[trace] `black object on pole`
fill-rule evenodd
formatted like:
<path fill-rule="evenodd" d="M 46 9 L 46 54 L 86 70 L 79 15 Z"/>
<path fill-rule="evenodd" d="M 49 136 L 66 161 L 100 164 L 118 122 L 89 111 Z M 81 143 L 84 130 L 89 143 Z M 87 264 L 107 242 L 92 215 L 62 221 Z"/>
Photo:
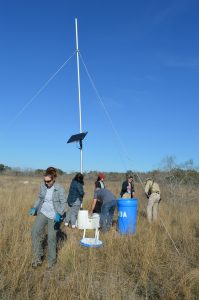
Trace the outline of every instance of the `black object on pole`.
<path fill-rule="evenodd" d="M 84 139 L 88 132 L 84 132 L 82 133 L 76 134 L 71 136 L 67 142 L 67 143 L 78 142 L 79 142 L 79 148 L 81 151 L 82 147 L 82 140 Z"/>

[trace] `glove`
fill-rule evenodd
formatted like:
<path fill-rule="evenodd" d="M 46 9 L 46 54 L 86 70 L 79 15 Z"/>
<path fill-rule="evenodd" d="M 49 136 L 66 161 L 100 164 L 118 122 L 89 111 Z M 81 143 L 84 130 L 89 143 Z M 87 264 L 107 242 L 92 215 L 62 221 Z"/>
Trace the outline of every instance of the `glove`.
<path fill-rule="evenodd" d="M 55 230 L 59 230 L 62 220 L 62 219 L 61 215 L 57 212 L 55 217 L 54 224 L 54 228 Z"/>
<path fill-rule="evenodd" d="M 57 211 L 55 218 L 55 222 L 57 223 L 61 223 L 61 216 Z"/>
<path fill-rule="evenodd" d="M 32 216 L 36 215 L 36 210 L 33 206 L 33 208 L 30 208 L 29 213 L 30 216 Z"/>

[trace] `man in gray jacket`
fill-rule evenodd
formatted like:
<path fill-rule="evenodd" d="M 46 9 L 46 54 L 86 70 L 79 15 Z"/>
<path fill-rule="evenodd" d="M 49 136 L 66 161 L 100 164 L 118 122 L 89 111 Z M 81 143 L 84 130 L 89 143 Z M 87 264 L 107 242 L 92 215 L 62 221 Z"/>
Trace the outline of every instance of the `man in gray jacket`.
<path fill-rule="evenodd" d="M 46 224 L 48 228 L 48 267 L 51 268 L 56 262 L 57 231 L 56 225 L 61 224 L 62 216 L 65 212 L 66 208 L 66 198 L 64 188 L 59 184 L 55 182 L 57 175 L 56 169 L 50 166 L 46 171 L 44 175 L 44 183 L 41 184 L 39 194 L 34 206 L 30 209 L 29 214 L 32 215 L 37 215 L 37 216 L 32 228 L 32 242 L 34 257 L 32 267 L 35 268 L 41 265 L 42 263 L 43 250 L 42 245 L 42 237 Z"/>

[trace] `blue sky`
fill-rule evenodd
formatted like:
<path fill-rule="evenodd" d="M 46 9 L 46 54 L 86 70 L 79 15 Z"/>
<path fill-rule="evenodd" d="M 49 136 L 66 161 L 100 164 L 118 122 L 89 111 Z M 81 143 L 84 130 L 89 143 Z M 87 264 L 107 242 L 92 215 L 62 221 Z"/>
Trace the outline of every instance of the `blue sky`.
<path fill-rule="evenodd" d="M 178 163 L 193 159 L 195 166 L 199 164 L 198 114 L 199 80 L 199 2 L 195 0 L 132 0 L 120 1 L 114 0 L 41 1 L 9 0 L 1 1 L 0 18 L 0 90 L 1 112 L 0 125 L 1 131 L 0 162 L 12 167 L 29 168 L 45 168 L 51 165 L 66 171 L 79 171 L 80 160 L 77 145 L 65 143 L 71 135 L 79 132 L 79 121 L 76 56 L 74 55 L 41 92 L 38 96 L 33 98 L 49 79 L 75 51 L 75 18 L 78 18 L 79 47 L 81 55 L 80 68 L 83 131 L 89 131 L 84 143 L 83 156 L 83 170 L 122 171 L 130 169 L 138 171 L 147 171 L 159 168 L 162 160 L 167 156 L 175 156 Z M 82 58 L 94 84 L 96 91 L 93 87 L 84 66 Z"/>

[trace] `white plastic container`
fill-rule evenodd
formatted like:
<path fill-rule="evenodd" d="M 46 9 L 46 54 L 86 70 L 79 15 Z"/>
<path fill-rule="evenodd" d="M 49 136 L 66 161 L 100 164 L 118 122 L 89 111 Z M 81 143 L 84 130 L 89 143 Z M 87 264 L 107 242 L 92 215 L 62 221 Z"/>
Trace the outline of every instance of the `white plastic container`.
<path fill-rule="evenodd" d="M 100 218 L 99 214 L 95 213 L 91 216 L 89 216 L 88 211 L 89 210 L 79 210 L 77 221 L 77 225 L 78 229 L 96 229 L 100 227 L 99 223 L 100 219 Z"/>

